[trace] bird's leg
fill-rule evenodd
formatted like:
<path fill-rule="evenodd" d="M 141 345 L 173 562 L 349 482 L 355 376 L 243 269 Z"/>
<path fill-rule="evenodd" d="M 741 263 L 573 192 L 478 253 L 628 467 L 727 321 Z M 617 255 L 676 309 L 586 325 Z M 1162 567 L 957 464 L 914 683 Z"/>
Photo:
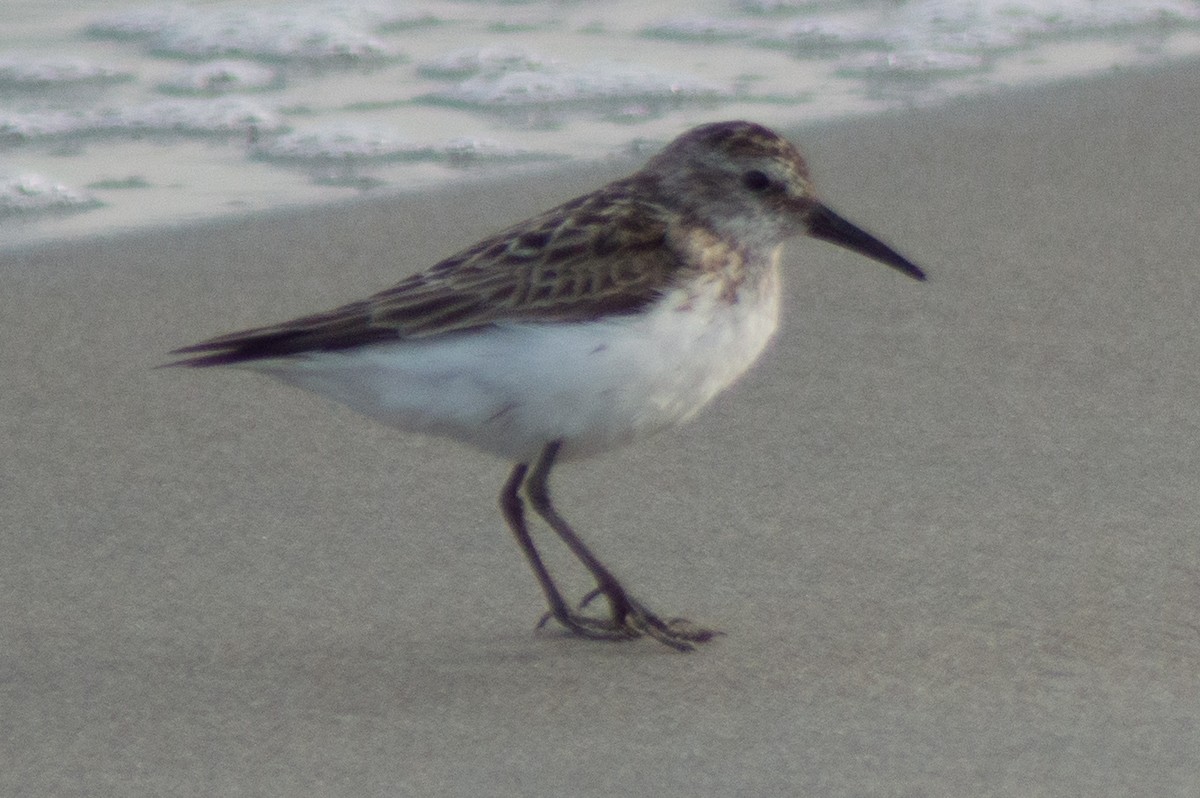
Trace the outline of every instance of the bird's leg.
<path fill-rule="evenodd" d="M 586 637 L 604 639 L 627 639 L 637 635 L 633 631 L 574 612 L 565 601 L 536 548 L 526 525 L 523 504 L 518 492 L 528 470 L 528 464 L 520 463 L 515 466 L 500 495 L 500 505 L 504 516 L 534 572 L 546 596 L 550 609 L 550 615 L 574 633 Z"/>
<path fill-rule="evenodd" d="M 534 468 L 524 480 L 526 493 L 537 513 L 545 520 L 596 579 L 597 587 L 589 596 L 603 593 L 611 607 L 611 623 L 606 625 L 606 632 L 623 632 L 622 637 L 633 637 L 646 634 L 665 644 L 684 651 L 691 650 L 694 642 L 705 642 L 717 633 L 696 627 L 681 618 L 665 622 L 639 602 L 631 597 L 617 579 L 582 541 L 554 507 L 550 497 L 548 478 L 561 446 L 561 441 L 553 441 L 546 446 Z M 565 623 L 551 600 L 551 615 L 577 633 L 574 623 L 581 617 L 573 613 Z M 603 636 L 613 639 L 613 634 Z"/>

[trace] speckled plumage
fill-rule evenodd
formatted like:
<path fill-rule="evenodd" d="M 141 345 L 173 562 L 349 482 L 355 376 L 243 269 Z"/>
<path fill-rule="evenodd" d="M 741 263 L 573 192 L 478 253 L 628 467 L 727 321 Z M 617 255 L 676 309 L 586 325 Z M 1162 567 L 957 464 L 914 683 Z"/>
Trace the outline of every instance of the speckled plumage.
<path fill-rule="evenodd" d="M 725 122 L 698 127 L 680 136 L 636 173 L 495 234 L 386 290 L 327 312 L 227 335 L 177 350 L 186 366 L 244 365 L 333 399 L 397 428 L 452 437 L 517 462 L 501 497 L 502 507 L 545 592 L 554 618 L 579 635 L 619 640 L 645 634 L 682 650 L 714 634 L 682 622 L 664 622 L 631 597 L 565 523 L 549 501 L 547 477 L 554 462 L 610 449 L 688 419 L 757 360 L 775 330 L 779 309 L 779 248 L 785 239 L 800 232 L 833 241 L 923 280 L 921 269 L 818 202 L 802 155 L 785 139 L 753 122 Z M 531 542 L 518 493 L 522 485 L 533 506 L 592 572 L 612 611 L 608 620 L 583 615 L 567 606 Z"/>

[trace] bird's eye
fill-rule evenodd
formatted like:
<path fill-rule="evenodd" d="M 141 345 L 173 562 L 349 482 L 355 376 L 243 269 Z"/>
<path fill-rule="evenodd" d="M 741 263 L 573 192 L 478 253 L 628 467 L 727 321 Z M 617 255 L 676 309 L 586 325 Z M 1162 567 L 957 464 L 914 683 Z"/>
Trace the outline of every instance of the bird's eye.
<path fill-rule="evenodd" d="M 768 175 L 759 170 L 748 170 L 742 177 L 743 185 L 749 190 L 757 193 L 766 190 L 771 184 L 771 180 Z"/>

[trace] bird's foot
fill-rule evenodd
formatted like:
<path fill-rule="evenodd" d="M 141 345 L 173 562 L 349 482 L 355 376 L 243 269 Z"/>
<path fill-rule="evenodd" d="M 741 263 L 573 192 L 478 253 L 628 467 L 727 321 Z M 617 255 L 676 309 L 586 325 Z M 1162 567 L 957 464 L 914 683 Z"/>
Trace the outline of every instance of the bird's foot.
<path fill-rule="evenodd" d="M 644 635 L 680 651 L 692 651 L 697 643 L 704 643 L 723 633 L 698 626 L 683 618 L 661 619 L 641 603 L 623 594 L 613 603 L 613 616 L 606 618 L 588 616 L 565 607 L 545 614 L 539 622 L 537 628 L 543 628 L 552 618 L 573 634 L 590 639 L 617 641 L 631 640 Z M 578 605 L 582 609 L 599 596 L 606 594 L 598 588 L 588 593 Z"/>

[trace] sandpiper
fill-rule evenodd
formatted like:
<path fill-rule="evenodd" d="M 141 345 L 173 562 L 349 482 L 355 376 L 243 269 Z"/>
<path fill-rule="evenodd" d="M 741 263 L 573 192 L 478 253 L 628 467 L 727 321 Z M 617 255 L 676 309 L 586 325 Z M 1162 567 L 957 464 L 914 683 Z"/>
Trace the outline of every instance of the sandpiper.
<path fill-rule="evenodd" d="M 226 335 L 176 350 L 181 367 L 244 366 L 322 395 L 396 428 L 454 438 L 515 463 L 500 495 L 501 510 L 546 595 L 550 617 L 578 636 L 619 641 L 646 635 L 681 651 L 718 634 L 681 619 L 663 619 L 633 597 L 564 520 L 550 499 L 549 475 L 556 462 L 594 455 L 688 420 L 755 363 L 776 330 L 780 304 L 779 260 L 782 241 L 800 233 L 833 242 L 923 281 L 924 271 L 893 249 L 837 214 L 817 199 L 801 152 L 781 136 L 756 123 L 733 121 L 698 126 L 674 140 L 637 172 L 493 235 L 380 293 L 320 314 Z M 543 562 L 526 522 L 521 493 L 595 578 L 596 588 L 575 606 L 566 600 Z M 607 617 L 587 614 L 583 605 L 599 595 L 610 605 Z"/>

